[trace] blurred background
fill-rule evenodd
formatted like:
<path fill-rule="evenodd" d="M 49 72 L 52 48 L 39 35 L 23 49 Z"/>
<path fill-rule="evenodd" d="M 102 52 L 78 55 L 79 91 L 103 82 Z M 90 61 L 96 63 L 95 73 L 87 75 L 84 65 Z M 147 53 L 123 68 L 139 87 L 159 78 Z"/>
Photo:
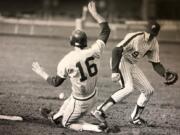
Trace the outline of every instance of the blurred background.
<path fill-rule="evenodd" d="M 61 36 L 65 37 L 69 35 L 71 31 L 63 33 L 61 28 L 65 26 L 71 30 L 78 27 L 77 25 L 82 25 L 79 27 L 84 29 L 90 33 L 88 28 L 96 28 L 96 25 L 88 22 L 93 22 L 92 18 L 88 14 L 86 17 L 86 23 L 81 20 L 77 20 L 77 18 L 82 18 L 83 14 L 87 14 L 83 11 L 83 7 L 87 4 L 89 0 L 25 0 L 6 0 L 4 1 L 0 1 L 0 34 L 14 34 L 40 36 L 46 36 L 57 37 Z M 108 19 L 111 24 L 112 31 L 111 39 L 117 39 L 122 38 L 127 32 L 139 30 L 143 30 L 148 20 L 156 20 L 160 23 L 162 27 L 162 31 L 168 31 L 168 33 L 162 34 L 160 35 L 160 39 L 165 40 L 179 42 L 180 34 L 180 0 L 96 0 L 98 9 L 101 14 Z M 93 37 L 94 34 L 88 34 Z"/>
<path fill-rule="evenodd" d="M 162 20 L 180 20 L 180 1 L 178 0 L 95 0 L 97 1 L 97 5 L 99 9 L 103 14 L 107 16 L 110 21 L 119 21 L 123 19 L 128 20 L 145 20 L 154 18 Z M 70 19 L 76 18 L 80 16 L 82 12 L 81 13 L 82 6 L 86 5 L 88 2 L 88 0 L 33 0 L 6 0 L 4 1 L 0 1 L 0 12 L 2 16 L 10 17 L 25 18 L 46 18 L 50 17 L 55 19 L 63 17 L 63 18 Z"/>

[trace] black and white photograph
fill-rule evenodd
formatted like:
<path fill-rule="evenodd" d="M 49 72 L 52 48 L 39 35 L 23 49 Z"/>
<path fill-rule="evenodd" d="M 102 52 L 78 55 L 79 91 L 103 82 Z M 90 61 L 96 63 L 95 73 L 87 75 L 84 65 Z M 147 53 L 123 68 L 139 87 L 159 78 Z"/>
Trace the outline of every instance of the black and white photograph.
<path fill-rule="evenodd" d="M 112 135 L 180 135 L 180 84 L 179 80 L 180 70 L 180 0 L 66 0 L 2 0 L 0 3 L 0 135 Z"/>

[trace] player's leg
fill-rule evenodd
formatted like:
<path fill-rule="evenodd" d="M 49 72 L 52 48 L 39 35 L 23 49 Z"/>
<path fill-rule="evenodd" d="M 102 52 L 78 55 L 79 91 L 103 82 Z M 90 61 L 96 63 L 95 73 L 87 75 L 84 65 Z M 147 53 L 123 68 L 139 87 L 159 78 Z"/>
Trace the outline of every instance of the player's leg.
<path fill-rule="evenodd" d="M 68 128 L 78 131 L 90 131 L 99 132 L 103 132 L 104 130 L 102 126 L 102 129 L 100 125 L 91 124 L 84 121 L 78 121 L 78 122 L 70 124 L 68 127 Z"/>
<path fill-rule="evenodd" d="M 140 124 L 145 124 L 146 122 L 141 118 L 140 117 L 140 116 L 142 113 L 147 103 L 152 95 L 154 90 L 153 88 L 144 74 L 136 65 L 135 68 L 134 67 L 132 72 L 134 84 L 135 89 L 136 89 L 140 90 L 141 93 L 139 97 L 138 98 L 137 103 L 131 115 L 132 120 L 134 121 L 131 121 L 135 124 L 142 125 Z"/>
<path fill-rule="evenodd" d="M 57 125 L 61 125 L 62 121 L 62 117 L 66 106 L 71 102 L 69 102 L 70 100 L 70 96 L 69 98 L 65 100 L 63 104 L 57 113 L 56 113 L 51 110 L 47 108 L 40 108 L 41 115 L 45 118 L 49 119 L 51 122 L 56 124 Z"/>
<path fill-rule="evenodd" d="M 54 114 L 53 118 L 54 120 L 59 118 L 59 117 L 63 116 L 64 111 L 66 107 L 66 105 L 67 107 L 69 103 L 70 104 L 71 97 L 70 97 L 66 99 L 60 108 L 58 112 Z"/>
<path fill-rule="evenodd" d="M 124 59 L 122 59 L 121 62 L 120 66 L 120 70 L 122 74 L 122 79 L 124 79 L 120 81 L 123 81 L 124 85 L 124 87 L 116 92 L 107 99 L 104 103 L 97 107 L 97 109 L 91 113 L 98 119 L 98 120 L 102 122 L 105 121 L 105 114 L 104 116 L 105 111 L 107 111 L 110 107 L 116 103 L 121 101 L 125 98 L 132 93 L 133 89 L 133 83 L 131 73 L 131 68 L 132 64 L 131 64 Z"/>
<path fill-rule="evenodd" d="M 89 110 L 90 110 L 95 103 L 96 97 L 94 97 L 90 99 L 85 101 L 81 101 L 77 100 L 72 97 L 71 96 L 70 104 L 67 105 L 64 111 L 62 122 L 62 125 L 65 127 L 78 131 L 82 131 L 84 130 L 89 131 L 102 132 L 103 130 L 103 129 L 100 125 L 96 125 L 85 122 L 83 122 L 80 120 L 88 111 Z"/>

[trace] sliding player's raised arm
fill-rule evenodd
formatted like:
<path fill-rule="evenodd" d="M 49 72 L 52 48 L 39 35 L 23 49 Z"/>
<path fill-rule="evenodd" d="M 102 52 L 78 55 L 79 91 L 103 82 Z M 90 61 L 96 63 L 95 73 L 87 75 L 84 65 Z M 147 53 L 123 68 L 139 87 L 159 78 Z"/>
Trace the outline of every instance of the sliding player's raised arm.
<path fill-rule="evenodd" d="M 109 37 L 110 33 L 110 29 L 108 23 L 105 19 L 105 18 L 100 15 L 97 11 L 96 9 L 96 5 L 95 2 L 91 1 L 88 5 L 88 9 L 93 18 L 99 23 L 101 31 L 100 29 L 100 33 L 98 39 L 102 40 L 105 44 L 106 43 Z"/>

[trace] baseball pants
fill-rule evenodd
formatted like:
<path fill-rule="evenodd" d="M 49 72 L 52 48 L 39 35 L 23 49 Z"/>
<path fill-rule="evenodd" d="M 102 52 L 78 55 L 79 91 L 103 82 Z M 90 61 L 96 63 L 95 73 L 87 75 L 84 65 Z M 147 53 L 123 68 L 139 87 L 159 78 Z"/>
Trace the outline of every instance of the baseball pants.
<path fill-rule="evenodd" d="M 91 110 L 95 103 L 96 102 L 97 92 L 96 92 L 94 96 L 91 98 L 87 100 L 81 100 L 75 99 L 72 95 L 67 99 L 66 99 L 64 103 L 61 107 L 59 112 L 61 112 L 63 117 L 62 121 L 62 125 L 65 127 L 67 127 L 71 124 L 74 123 L 78 123 L 81 118 L 90 110 Z"/>
<path fill-rule="evenodd" d="M 131 64 L 128 60 L 123 57 L 122 58 L 119 67 L 120 70 L 122 74 L 122 79 L 124 80 L 120 80 L 120 84 L 124 83 L 123 88 L 118 91 L 114 93 L 111 97 L 116 101 L 114 102 L 119 102 L 121 101 L 133 92 L 134 89 L 136 89 L 140 91 L 141 93 L 138 99 L 137 104 L 141 106 L 145 106 L 147 103 L 149 99 L 153 93 L 154 89 L 149 82 L 144 74 L 139 67 L 135 64 Z"/>

